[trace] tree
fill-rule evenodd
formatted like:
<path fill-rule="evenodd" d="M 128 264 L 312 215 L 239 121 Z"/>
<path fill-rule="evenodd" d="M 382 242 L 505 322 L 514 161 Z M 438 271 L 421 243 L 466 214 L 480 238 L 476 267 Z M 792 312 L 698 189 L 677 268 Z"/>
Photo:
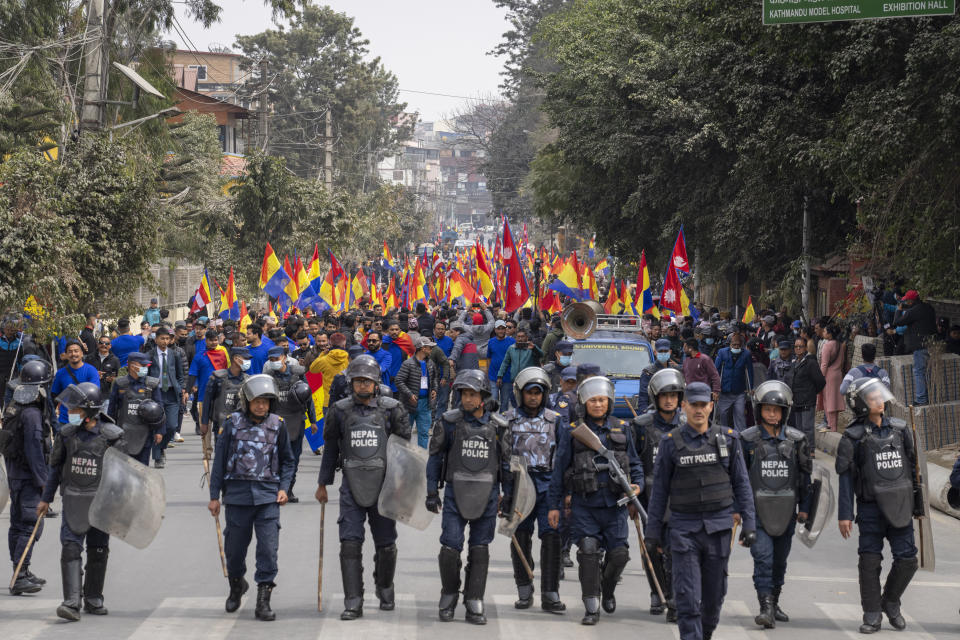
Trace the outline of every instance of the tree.
<path fill-rule="evenodd" d="M 260 61 L 267 61 L 271 108 L 269 150 L 285 157 L 291 170 L 301 177 L 322 179 L 326 112 L 330 109 L 333 129 L 335 184 L 356 190 L 361 189 L 370 175 L 370 168 L 388 151 L 410 136 L 413 124 L 397 125 L 406 105 L 398 101 L 398 83 L 396 77 L 385 69 L 378 58 L 366 62 L 368 42 L 353 25 L 353 19 L 329 8 L 309 5 L 290 19 L 288 28 L 271 29 L 253 36 L 237 36 L 237 44 L 245 57 L 243 64 L 247 69 L 256 69 Z"/>

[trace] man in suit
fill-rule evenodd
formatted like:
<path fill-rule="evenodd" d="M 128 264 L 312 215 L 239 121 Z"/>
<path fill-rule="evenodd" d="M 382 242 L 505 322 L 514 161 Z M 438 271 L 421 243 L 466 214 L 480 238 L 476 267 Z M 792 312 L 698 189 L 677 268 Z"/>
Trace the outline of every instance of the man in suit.
<path fill-rule="evenodd" d="M 181 402 L 185 403 L 187 398 L 184 376 L 185 366 L 182 351 L 169 348 L 173 338 L 169 330 L 164 325 L 156 330 L 156 346 L 148 353 L 152 362 L 147 375 L 160 379 L 159 387 L 165 414 L 165 427 L 161 442 L 154 445 L 152 454 L 155 468 L 163 468 L 165 463 L 165 451 L 171 438 L 177 431 L 179 414 Z"/>

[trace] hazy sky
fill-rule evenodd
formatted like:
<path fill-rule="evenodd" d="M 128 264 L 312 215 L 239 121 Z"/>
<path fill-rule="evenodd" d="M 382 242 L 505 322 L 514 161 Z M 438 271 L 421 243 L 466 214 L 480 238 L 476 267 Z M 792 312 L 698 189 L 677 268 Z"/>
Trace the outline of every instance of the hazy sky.
<path fill-rule="evenodd" d="M 419 111 L 423 120 L 437 119 L 467 103 L 463 98 L 429 95 L 413 91 L 475 97 L 498 93 L 502 59 L 487 55 L 508 28 L 504 11 L 495 7 L 492 0 L 328 0 L 316 4 L 325 4 L 354 18 L 354 24 L 368 40 L 371 55 L 380 57 L 385 67 L 398 77 L 401 89 L 400 98 L 408 104 L 407 111 Z M 190 41 L 201 50 L 207 50 L 211 44 L 233 46 L 236 34 L 250 35 L 272 27 L 271 11 L 262 0 L 220 0 L 224 9 L 222 21 L 208 29 L 190 21 L 179 11 L 180 20 Z M 181 48 L 193 48 L 174 30 L 168 36 Z"/>

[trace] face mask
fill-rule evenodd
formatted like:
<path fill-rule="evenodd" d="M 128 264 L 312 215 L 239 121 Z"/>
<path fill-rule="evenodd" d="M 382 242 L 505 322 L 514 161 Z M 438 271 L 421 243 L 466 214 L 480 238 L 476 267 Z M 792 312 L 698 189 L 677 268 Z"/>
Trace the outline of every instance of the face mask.
<path fill-rule="evenodd" d="M 661 363 L 667 363 L 670 358 L 670 352 L 657 352 L 657 360 Z"/>
<path fill-rule="evenodd" d="M 225 339 L 224 343 L 229 346 L 233 344 L 233 341 L 230 339 Z"/>
<path fill-rule="evenodd" d="M 265 368 L 269 370 L 279 371 L 283 367 L 283 363 L 280 361 L 269 361 L 265 364 Z"/>
<path fill-rule="evenodd" d="M 250 360 L 246 360 L 242 362 L 241 366 L 241 370 L 243 371 L 247 371 L 250 369 L 251 365 L 252 364 Z"/>
<path fill-rule="evenodd" d="M 706 344 L 710 345 L 714 344 L 714 338 L 706 338 L 705 341 Z"/>
<path fill-rule="evenodd" d="M 735 348 L 731 347 L 731 353 L 735 355 L 737 355 L 741 353 L 742 349 L 740 348 Z"/>
<path fill-rule="evenodd" d="M 71 425 L 78 426 L 82 424 L 84 418 L 84 414 L 77 414 L 70 413 L 68 416 L 69 424 Z"/>
<path fill-rule="evenodd" d="M 150 338 L 151 340 L 155 340 L 156 336 L 157 335 L 153 332 L 150 333 Z"/>
<path fill-rule="evenodd" d="M 566 355 L 561 355 L 557 357 L 558 364 L 564 366 L 568 366 L 572 360 L 572 356 Z"/>

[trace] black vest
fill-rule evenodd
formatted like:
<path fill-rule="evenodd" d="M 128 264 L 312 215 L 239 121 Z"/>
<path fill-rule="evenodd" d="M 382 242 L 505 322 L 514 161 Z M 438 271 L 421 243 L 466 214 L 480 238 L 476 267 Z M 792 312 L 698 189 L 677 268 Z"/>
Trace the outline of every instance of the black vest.
<path fill-rule="evenodd" d="M 150 434 L 150 426 L 144 423 L 138 413 L 139 406 L 143 401 L 152 399 L 153 391 L 159 384 L 158 378 L 152 377 L 143 377 L 143 385 L 133 385 L 133 381 L 129 376 L 117 379 L 115 383 L 119 389 L 119 405 L 117 413 L 117 423 L 123 430 L 127 453 L 132 456 L 138 455 L 144 447 Z"/>
<path fill-rule="evenodd" d="M 497 479 L 500 465 L 496 425 L 491 421 L 481 425 L 468 422 L 461 413 L 457 420 L 452 444 L 448 454 L 447 462 L 446 481 L 452 485 L 458 509 L 462 517 L 467 520 L 474 520 L 480 517 L 484 512 Z"/>
<path fill-rule="evenodd" d="M 238 393 L 243 383 L 249 376 L 245 373 L 241 373 L 241 379 L 238 383 L 233 377 L 229 375 L 227 369 L 215 370 L 213 374 L 220 380 L 219 392 L 215 400 L 212 410 L 212 420 L 214 425 L 222 425 L 228 416 L 236 410 Z"/>
<path fill-rule="evenodd" d="M 783 427 L 786 431 L 784 440 L 774 440 L 761 437 L 763 427 L 755 426 L 745 430 L 742 434 L 743 440 L 753 444 L 753 455 L 749 473 L 758 520 L 768 534 L 774 537 L 782 535 L 789 525 L 795 513 L 798 498 L 800 473 L 799 449 L 804 441 L 804 434 L 798 430 L 788 427 Z"/>
<path fill-rule="evenodd" d="M 584 496 L 595 492 L 602 488 L 606 487 L 613 493 L 619 496 L 622 492 L 622 488 L 614 482 L 600 482 L 598 477 L 599 473 L 594 462 L 597 455 L 594 451 L 574 438 L 571 439 L 573 458 L 570 479 L 570 486 L 572 491 Z M 628 455 L 628 440 L 630 436 L 627 423 L 611 416 L 606 419 L 598 434 L 607 449 L 612 452 L 621 469 L 629 476 L 630 472 L 630 463 Z"/>
<path fill-rule="evenodd" d="M 682 426 L 675 428 L 670 433 L 675 445 L 673 456 L 674 469 L 671 481 L 670 503 L 672 511 L 683 513 L 693 513 L 715 511 L 729 507 L 734 501 L 733 490 L 729 474 L 723 463 L 729 459 L 730 435 L 724 434 L 720 426 L 712 426 L 708 431 L 706 440 L 699 448 L 693 449 L 684 440 L 681 433 Z"/>
<path fill-rule="evenodd" d="M 90 527 L 88 516 L 89 509 L 98 488 L 103 471 L 103 456 L 113 441 L 120 437 L 121 432 L 115 425 L 101 422 L 99 435 L 82 442 L 76 434 L 83 428 L 68 424 L 61 432 L 64 454 L 62 470 L 61 491 L 63 498 L 63 510 L 66 523 L 71 531 L 78 535 L 84 534 Z"/>
<path fill-rule="evenodd" d="M 386 472 L 386 448 L 388 436 L 389 412 L 383 405 L 384 398 L 378 398 L 373 410 L 365 415 L 361 415 L 353 398 L 349 397 L 338 401 L 335 405 L 337 409 L 343 412 L 345 419 L 341 429 L 341 463 L 352 496 L 357 505 L 366 508 L 372 506 L 377 502 Z"/>
<path fill-rule="evenodd" d="M 854 429 L 850 436 L 860 440 L 860 449 L 858 459 L 860 481 L 858 485 L 858 493 L 863 501 L 876 503 L 883 514 L 893 527 L 903 527 L 910 524 L 913 510 L 913 480 L 910 461 L 905 442 L 908 437 L 903 420 L 890 420 L 891 434 L 885 437 L 874 435 L 870 428 Z"/>

